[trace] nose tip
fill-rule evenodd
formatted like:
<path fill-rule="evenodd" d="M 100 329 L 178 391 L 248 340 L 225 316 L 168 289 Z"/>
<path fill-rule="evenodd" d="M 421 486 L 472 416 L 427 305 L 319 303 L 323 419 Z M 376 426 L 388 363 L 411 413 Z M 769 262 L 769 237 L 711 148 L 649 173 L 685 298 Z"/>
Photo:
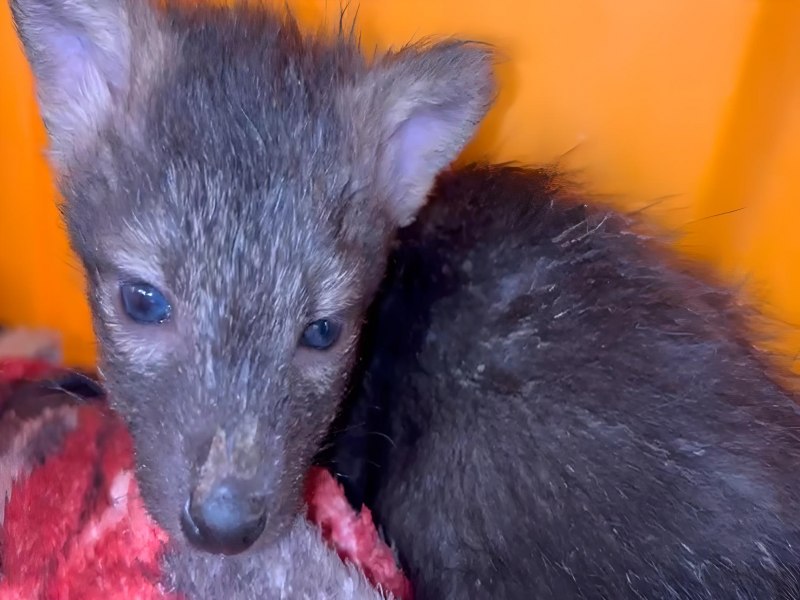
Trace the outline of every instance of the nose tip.
<path fill-rule="evenodd" d="M 215 485 L 200 501 L 195 497 L 188 501 L 182 517 L 182 525 L 189 541 L 198 547 L 209 552 L 225 554 L 237 554 L 247 549 L 257 540 L 264 530 L 266 521 L 266 502 L 264 494 L 254 493 L 246 482 L 235 480 L 225 480 Z"/>

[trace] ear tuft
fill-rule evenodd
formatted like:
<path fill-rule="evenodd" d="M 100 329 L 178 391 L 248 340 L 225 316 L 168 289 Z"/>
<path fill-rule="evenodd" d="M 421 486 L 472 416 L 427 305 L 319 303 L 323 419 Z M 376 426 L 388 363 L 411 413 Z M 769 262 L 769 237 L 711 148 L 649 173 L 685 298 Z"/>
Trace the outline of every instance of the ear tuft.
<path fill-rule="evenodd" d="M 10 0 L 14 22 L 35 78 L 39 108 L 50 138 L 50 152 L 56 166 L 63 167 L 76 147 L 86 142 L 109 112 L 114 100 L 124 93 L 129 81 L 131 36 L 126 0 Z"/>
<path fill-rule="evenodd" d="M 455 159 L 473 135 L 492 103 L 495 91 L 495 80 L 493 74 L 493 54 L 488 46 L 457 41 L 449 41 L 429 46 L 411 46 L 385 57 L 372 70 L 375 104 L 381 116 L 378 164 L 378 184 L 385 195 L 388 212 L 398 227 L 409 224 L 424 204 L 437 175 Z"/>

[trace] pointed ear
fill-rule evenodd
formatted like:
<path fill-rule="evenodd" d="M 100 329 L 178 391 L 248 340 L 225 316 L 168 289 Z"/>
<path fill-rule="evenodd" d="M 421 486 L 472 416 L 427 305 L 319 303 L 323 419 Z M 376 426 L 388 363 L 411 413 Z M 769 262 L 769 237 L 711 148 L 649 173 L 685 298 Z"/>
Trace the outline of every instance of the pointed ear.
<path fill-rule="evenodd" d="M 35 79 L 39 108 L 49 135 L 51 156 L 57 167 L 64 166 L 76 149 L 88 140 L 107 116 L 115 100 L 124 94 L 129 83 L 131 34 L 127 0 L 10 0 L 12 15 Z"/>
<path fill-rule="evenodd" d="M 488 46 L 452 41 L 428 46 L 412 46 L 385 57 L 370 69 L 374 93 L 372 108 L 382 120 L 378 126 L 378 184 L 383 192 L 389 214 L 397 226 L 409 225 L 424 204 L 437 175 L 456 158 L 473 135 L 494 99 L 493 56 Z"/>

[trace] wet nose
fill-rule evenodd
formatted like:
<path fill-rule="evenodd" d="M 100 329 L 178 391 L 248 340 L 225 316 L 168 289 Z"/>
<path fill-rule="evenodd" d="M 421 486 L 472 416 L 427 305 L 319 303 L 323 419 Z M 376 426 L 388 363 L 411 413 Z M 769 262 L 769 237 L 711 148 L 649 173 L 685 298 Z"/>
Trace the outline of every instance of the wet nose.
<path fill-rule="evenodd" d="M 214 485 L 208 492 L 200 497 L 196 494 L 187 503 L 182 520 L 183 528 L 190 542 L 199 548 L 212 553 L 237 554 L 247 549 L 257 540 L 264 530 L 266 519 L 266 500 L 263 494 L 252 492 L 253 486 L 246 482 L 232 479 L 226 479 Z"/>

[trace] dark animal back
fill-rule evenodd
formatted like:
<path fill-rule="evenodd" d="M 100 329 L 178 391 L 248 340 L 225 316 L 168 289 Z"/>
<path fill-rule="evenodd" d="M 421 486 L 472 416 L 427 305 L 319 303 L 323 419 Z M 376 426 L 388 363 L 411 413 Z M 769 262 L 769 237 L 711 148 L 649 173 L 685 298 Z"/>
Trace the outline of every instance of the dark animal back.
<path fill-rule="evenodd" d="M 401 236 L 364 340 L 365 373 L 354 385 L 360 440 L 370 450 L 358 493 L 372 506 L 420 587 L 421 597 L 588 598 L 787 598 L 799 596 L 798 478 L 800 417 L 792 397 L 770 379 L 766 364 L 748 341 L 745 317 L 727 292 L 680 267 L 648 239 L 633 233 L 624 217 L 567 197 L 551 171 L 478 166 L 444 174 L 429 206 Z"/>

